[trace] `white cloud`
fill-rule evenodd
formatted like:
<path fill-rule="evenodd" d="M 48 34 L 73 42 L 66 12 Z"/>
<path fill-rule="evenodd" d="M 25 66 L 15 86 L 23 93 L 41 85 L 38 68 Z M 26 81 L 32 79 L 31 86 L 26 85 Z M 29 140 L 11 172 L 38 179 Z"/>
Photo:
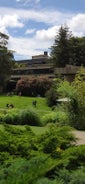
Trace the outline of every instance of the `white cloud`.
<path fill-rule="evenodd" d="M 25 33 L 26 34 L 31 34 L 35 32 L 35 29 L 27 29 Z"/>
<path fill-rule="evenodd" d="M 39 0 L 16 0 L 16 2 L 20 2 L 28 4 L 26 3 L 39 3 L 41 1 Z"/>
<path fill-rule="evenodd" d="M 11 49 L 17 52 L 16 53 L 16 54 L 20 54 L 26 56 L 28 56 L 28 59 L 30 56 L 30 59 L 32 55 L 38 54 L 40 53 L 40 49 L 43 50 L 47 50 L 49 46 L 50 44 L 51 46 L 52 41 L 49 40 L 43 41 L 35 37 L 30 38 L 26 38 L 20 37 L 21 38 L 11 37 L 10 35 L 9 45 L 9 49 Z"/>
<path fill-rule="evenodd" d="M 84 36 L 85 30 L 85 14 L 78 14 L 73 17 L 72 18 L 69 22 L 69 25 L 74 34 L 75 35 L 80 36 Z"/>
<path fill-rule="evenodd" d="M 24 56 L 24 58 L 31 58 L 32 55 L 40 54 L 42 52 L 39 50 L 48 50 L 52 45 L 54 41 L 54 38 L 56 34 L 57 31 L 58 33 L 59 26 L 53 26 L 46 30 L 45 29 L 37 31 L 36 30 L 36 34 L 31 38 L 22 38 L 24 37 L 16 38 L 16 37 L 14 38 L 10 36 L 10 39 L 9 48 L 13 50 L 16 50 L 16 54 L 20 54 Z M 30 31 L 29 29 L 28 32 Z"/>
<path fill-rule="evenodd" d="M 20 21 L 20 19 L 23 20 L 32 20 L 38 22 L 43 22 L 43 23 L 52 25 L 56 24 L 60 24 L 60 23 L 62 24 L 65 20 L 69 20 L 72 16 L 71 14 L 63 13 L 58 11 L 50 10 L 46 10 L 48 9 L 42 10 L 42 9 L 38 11 L 34 10 L 35 9 L 31 9 L 25 10 L 27 9 L 21 9 L 7 8 L 1 7 L 0 9 L 0 13 L 3 17 L 4 15 L 4 11 L 5 13 L 5 15 L 13 16 L 15 13 L 18 17 Z"/>
<path fill-rule="evenodd" d="M 36 31 L 36 38 L 44 41 L 48 41 L 51 40 L 52 41 L 56 35 L 58 31 L 60 26 L 54 26 L 50 28 L 49 27 L 46 31 L 45 29 Z"/>
<path fill-rule="evenodd" d="M 24 56 L 25 57 L 30 57 L 33 55 L 38 54 L 42 51 L 39 50 L 46 50 L 53 45 L 54 38 L 58 31 L 60 26 L 65 23 L 67 24 L 72 32 L 75 36 L 84 36 L 85 30 L 85 14 L 74 14 L 64 13 L 54 10 L 41 10 L 37 11 L 32 9 L 24 10 L 26 9 L 20 9 L 8 8 L 0 7 L 0 31 L 9 34 L 8 31 L 8 27 L 17 28 L 23 28 L 27 22 L 28 20 L 28 22 L 31 20 L 36 23 L 37 22 L 38 24 L 38 22 L 46 24 L 46 27 L 48 28 L 40 29 L 39 27 L 37 31 L 35 28 L 31 29 L 27 29 L 25 33 L 27 36 L 32 33 L 34 33 L 32 37 L 31 38 L 31 34 L 29 39 L 29 37 L 24 38 L 24 36 L 17 38 L 17 36 L 13 37 L 10 34 L 10 40 L 9 47 L 13 50 L 15 50 L 17 54 L 20 54 Z M 19 1 L 21 0 L 16 0 Z"/>
<path fill-rule="evenodd" d="M 7 32 L 7 29 L 5 28 L 10 27 L 14 28 L 15 27 L 21 28 L 25 25 L 23 23 L 19 21 L 19 19 L 18 15 L 14 14 L 15 15 L 8 15 L 0 16 L 0 30 L 4 31 L 2 32 Z"/>

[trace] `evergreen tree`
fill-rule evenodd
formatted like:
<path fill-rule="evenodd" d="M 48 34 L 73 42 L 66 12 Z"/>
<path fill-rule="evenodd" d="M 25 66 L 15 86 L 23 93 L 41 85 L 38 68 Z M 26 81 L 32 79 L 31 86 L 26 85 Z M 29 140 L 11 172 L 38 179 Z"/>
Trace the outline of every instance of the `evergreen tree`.
<path fill-rule="evenodd" d="M 68 28 L 67 26 L 61 26 L 59 30 L 59 33 L 56 35 L 54 43 L 52 47 L 51 48 L 51 55 L 55 65 L 58 67 L 63 67 L 67 64 L 69 63 L 69 40 L 71 37 L 71 33 Z"/>

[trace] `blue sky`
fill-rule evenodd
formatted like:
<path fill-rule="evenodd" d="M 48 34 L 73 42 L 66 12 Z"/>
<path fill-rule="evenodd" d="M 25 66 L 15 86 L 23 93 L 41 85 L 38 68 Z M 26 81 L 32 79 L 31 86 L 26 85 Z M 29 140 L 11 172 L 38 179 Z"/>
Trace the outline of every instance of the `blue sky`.
<path fill-rule="evenodd" d="M 15 51 L 14 55 L 16 60 L 25 59 L 29 59 L 34 55 L 42 54 L 44 51 L 48 51 L 50 54 L 50 50 L 49 48 L 53 45 L 55 36 L 58 32 L 61 25 L 67 24 L 69 28 L 72 32 L 74 36 L 85 36 L 85 0 L 0 0 L 0 32 L 2 32 L 9 35 L 9 49 L 13 50 Z"/>

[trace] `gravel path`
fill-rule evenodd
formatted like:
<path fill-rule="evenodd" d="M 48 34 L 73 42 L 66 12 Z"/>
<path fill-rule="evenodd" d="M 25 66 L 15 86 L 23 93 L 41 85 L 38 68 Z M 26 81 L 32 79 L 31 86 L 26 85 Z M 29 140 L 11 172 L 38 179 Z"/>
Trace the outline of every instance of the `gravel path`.
<path fill-rule="evenodd" d="M 74 130 L 73 133 L 74 134 L 77 139 L 78 137 L 77 144 L 78 145 L 85 144 L 85 131 L 80 131 Z"/>

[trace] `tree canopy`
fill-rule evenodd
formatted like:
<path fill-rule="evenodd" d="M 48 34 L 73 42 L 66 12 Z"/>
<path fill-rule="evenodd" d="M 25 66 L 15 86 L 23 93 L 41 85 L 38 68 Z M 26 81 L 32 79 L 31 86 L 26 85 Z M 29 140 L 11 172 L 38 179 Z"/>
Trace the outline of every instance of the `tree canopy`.
<path fill-rule="evenodd" d="M 2 90 L 10 76 L 12 67 L 14 62 L 13 62 L 14 60 L 13 51 L 9 50 L 8 48 L 8 44 L 9 36 L 0 32 L 0 90 Z"/>
<path fill-rule="evenodd" d="M 53 46 L 51 48 L 51 54 L 52 60 L 53 60 L 55 65 L 58 67 L 63 67 L 67 64 L 75 65 L 80 66 L 82 65 L 85 66 L 85 37 L 75 37 L 73 36 L 71 31 L 69 31 L 69 28 L 65 25 L 66 26 L 61 26 L 58 33 L 55 38 Z"/>
<path fill-rule="evenodd" d="M 53 60 L 56 66 L 57 65 L 59 67 L 63 66 L 61 67 L 64 67 L 68 62 L 69 64 L 69 40 L 71 37 L 71 33 L 68 28 L 67 26 L 61 26 L 59 30 L 59 33 L 56 35 L 54 43 L 52 47 L 51 48 L 51 55 Z"/>

